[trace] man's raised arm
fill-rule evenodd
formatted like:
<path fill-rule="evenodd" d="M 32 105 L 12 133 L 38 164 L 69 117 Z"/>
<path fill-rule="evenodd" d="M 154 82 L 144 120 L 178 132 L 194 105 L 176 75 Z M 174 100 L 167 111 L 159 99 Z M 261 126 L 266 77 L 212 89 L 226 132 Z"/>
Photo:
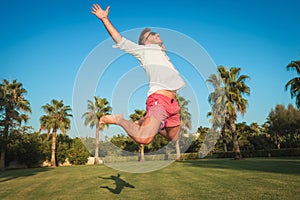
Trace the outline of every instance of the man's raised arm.
<path fill-rule="evenodd" d="M 112 38 L 115 42 L 115 43 L 119 43 L 120 42 L 122 38 L 120 34 L 115 28 L 109 20 L 108 17 L 110 6 L 107 6 L 106 10 L 104 10 L 97 4 L 93 4 L 93 6 L 91 12 L 102 21 L 105 27 Z"/>

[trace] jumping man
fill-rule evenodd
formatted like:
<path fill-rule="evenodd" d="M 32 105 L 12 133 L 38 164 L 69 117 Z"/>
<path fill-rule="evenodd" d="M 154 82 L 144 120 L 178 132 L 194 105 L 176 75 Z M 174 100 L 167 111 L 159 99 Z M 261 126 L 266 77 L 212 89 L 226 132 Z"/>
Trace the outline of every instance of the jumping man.
<path fill-rule="evenodd" d="M 105 124 L 115 124 L 121 126 L 134 141 L 141 144 L 149 144 L 158 132 L 169 140 L 172 141 L 177 141 L 179 137 L 180 127 L 180 119 L 179 112 L 180 108 L 176 99 L 176 91 L 177 91 L 184 87 L 185 83 L 175 68 L 166 54 L 166 50 L 161 39 L 159 34 L 151 31 L 149 28 L 145 28 L 141 33 L 137 44 L 121 36 L 120 34 L 112 24 L 108 17 L 110 7 L 108 6 L 105 11 L 97 4 L 93 4 L 91 12 L 101 20 L 109 34 L 116 44 L 115 47 L 120 49 L 134 56 L 139 62 L 144 69 L 150 82 L 149 85 L 148 97 L 146 101 L 146 116 L 142 118 L 139 122 L 134 122 L 127 120 L 125 120 L 121 114 L 113 115 L 105 115 L 100 119 L 100 123 Z"/>

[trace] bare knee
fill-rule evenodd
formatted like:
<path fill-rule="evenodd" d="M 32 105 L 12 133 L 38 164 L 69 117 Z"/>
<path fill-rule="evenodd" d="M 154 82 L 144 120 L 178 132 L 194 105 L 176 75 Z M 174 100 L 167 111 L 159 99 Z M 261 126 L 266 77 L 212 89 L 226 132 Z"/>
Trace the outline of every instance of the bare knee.
<path fill-rule="evenodd" d="M 147 138 L 137 138 L 136 141 L 137 143 L 147 145 L 151 143 L 153 141 L 154 137 L 151 137 Z"/>

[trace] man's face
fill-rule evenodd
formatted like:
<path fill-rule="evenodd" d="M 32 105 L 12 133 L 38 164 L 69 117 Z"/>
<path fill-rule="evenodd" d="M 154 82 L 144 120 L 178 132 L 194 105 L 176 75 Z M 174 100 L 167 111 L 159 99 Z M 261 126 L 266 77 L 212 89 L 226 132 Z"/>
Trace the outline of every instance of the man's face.
<path fill-rule="evenodd" d="M 161 45 L 163 43 L 161 39 L 159 34 L 154 32 L 148 32 L 144 34 L 144 39 L 145 37 L 144 42 L 146 44 L 157 44 Z"/>

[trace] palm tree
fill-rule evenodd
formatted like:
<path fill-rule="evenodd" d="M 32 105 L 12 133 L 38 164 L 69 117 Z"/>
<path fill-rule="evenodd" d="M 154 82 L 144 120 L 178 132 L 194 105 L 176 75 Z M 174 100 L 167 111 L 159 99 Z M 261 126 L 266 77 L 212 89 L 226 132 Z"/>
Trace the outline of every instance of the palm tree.
<path fill-rule="evenodd" d="M 31 113 L 30 102 L 23 97 L 27 92 L 23 87 L 22 83 L 18 82 L 14 79 L 11 83 L 7 80 L 5 78 L 0 86 L 0 139 L 1 151 L 0 170 L 5 170 L 5 156 L 7 145 L 9 141 L 9 137 L 15 129 L 20 126 L 23 121 L 26 122 L 29 118 L 26 113 Z"/>
<path fill-rule="evenodd" d="M 109 103 L 106 98 L 102 98 L 94 96 L 94 102 L 90 100 L 88 100 L 88 104 L 87 108 L 89 110 L 81 116 L 84 117 L 85 119 L 84 123 L 86 127 L 88 124 L 91 128 L 96 127 L 96 131 L 95 138 L 96 136 L 95 147 L 95 157 L 94 164 L 99 164 L 99 132 L 104 130 L 106 126 L 107 128 L 109 124 L 99 124 L 100 118 L 103 116 L 111 113 L 112 109 L 109 105 Z"/>
<path fill-rule="evenodd" d="M 130 119 L 134 122 L 138 122 L 140 119 L 146 115 L 146 111 L 144 110 L 135 109 L 134 113 L 130 115 Z M 139 161 L 141 161 L 141 162 L 145 160 L 144 153 L 144 146 L 143 144 L 139 144 L 139 152 L 140 154 Z"/>
<path fill-rule="evenodd" d="M 261 129 L 259 125 L 257 124 L 259 123 L 254 122 L 250 124 L 251 134 L 252 138 L 254 136 L 259 136 L 261 133 Z"/>
<path fill-rule="evenodd" d="M 187 107 L 189 103 L 190 102 L 183 97 L 178 95 L 177 98 L 178 103 L 180 107 L 180 111 L 179 111 L 181 123 L 180 126 L 180 134 L 184 135 L 188 134 L 188 130 L 191 130 L 192 128 L 191 119 L 191 115 L 188 110 L 188 107 Z M 175 144 L 176 146 L 176 159 L 178 162 L 181 158 L 180 145 L 179 137 Z"/>
<path fill-rule="evenodd" d="M 225 67 L 219 65 L 218 70 L 223 81 L 226 98 L 226 104 L 225 102 L 226 110 L 226 116 L 228 121 L 229 127 L 232 137 L 233 143 L 233 147 L 234 155 L 235 159 L 240 159 L 241 157 L 237 134 L 236 131 L 236 127 L 235 123 L 237 119 L 238 111 L 242 115 L 246 114 L 247 99 L 244 98 L 243 95 L 250 95 L 250 88 L 244 83 L 250 77 L 246 75 L 239 75 L 241 68 L 232 67 L 229 71 L 228 68 L 223 68 Z"/>
<path fill-rule="evenodd" d="M 57 131 L 60 130 L 62 134 L 66 134 L 66 130 L 70 129 L 70 124 L 71 122 L 69 118 L 73 116 L 68 112 L 72 112 L 70 106 L 65 106 L 63 102 L 63 100 L 57 100 L 53 99 L 50 104 L 43 105 L 42 108 L 46 114 L 40 117 L 40 121 L 41 125 L 45 126 L 45 128 L 49 130 L 51 129 L 52 131 L 52 137 L 51 158 L 51 165 L 52 167 L 56 167 L 56 161 L 55 157 L 56 149 L 56 139 Z"/>
<path fill-rule="evenodd" d="M 221 132 L 224 151 L 227 152 L 226 127 L 227 128 L 228 127 L 226 123 L 227 120 L 228 123 L 228 119 L 226 120 L 226 102 L 227 98 L 226 97 L 223 83 L 222 78 L 218 76 L 215 74 L 211 74 L 207 81 L 208 82 L 212 84 L 215 90 L 209 94 L 208 100 L 212 107 L 212 111 L 207 114 L 211 117 L 210 121 L 212 124 L 212 130 L 208 132 L 210 133 L 217 134 L 218 130 Z M 215 138 L 214 136 L 213 139 Z"/>
<path fill-rule="evenodd" d="M 285 86 L 285 90 L 287 90 L 290 85 L 290 93 L 292 98 L 296 97 L 296 105 L 299 110 L 300 108 L 300 77 L 296 77 L 287 82 Z M 287 69 L 290 70 L 294 70 L 294 68 L 299 76 L 300 74 L 300 60 L 298 61 L 293 61 L 287 65 Z"/>

